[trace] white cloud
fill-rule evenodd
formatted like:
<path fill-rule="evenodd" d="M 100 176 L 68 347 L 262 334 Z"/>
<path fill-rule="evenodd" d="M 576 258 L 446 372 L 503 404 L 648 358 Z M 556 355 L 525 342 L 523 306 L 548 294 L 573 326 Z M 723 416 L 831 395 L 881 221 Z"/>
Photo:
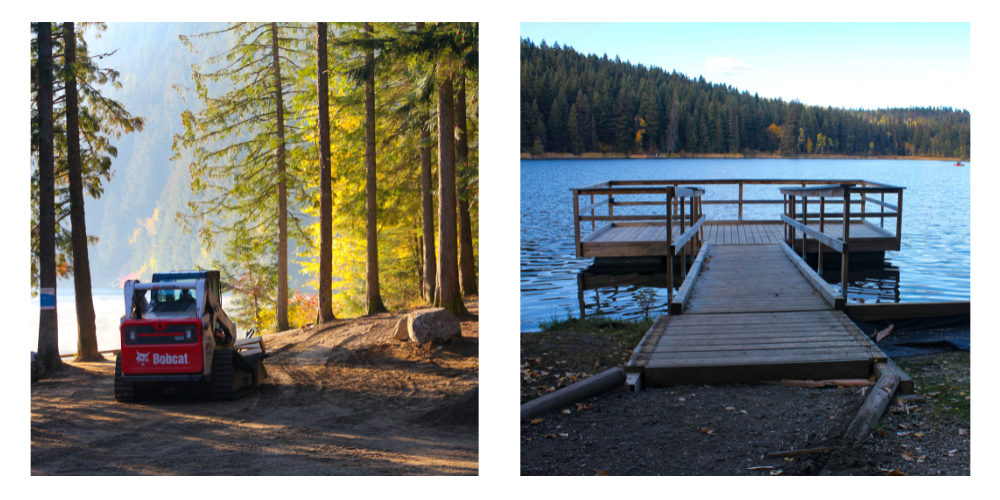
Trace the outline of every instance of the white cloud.
<path fill-rule="evenodd" d="M 713 74 L 726 75 L 748 70 L 752 67 L 748 64 L 729 57 L 708 57 L 706 61 L 704 73 L 709 74 Z"/>

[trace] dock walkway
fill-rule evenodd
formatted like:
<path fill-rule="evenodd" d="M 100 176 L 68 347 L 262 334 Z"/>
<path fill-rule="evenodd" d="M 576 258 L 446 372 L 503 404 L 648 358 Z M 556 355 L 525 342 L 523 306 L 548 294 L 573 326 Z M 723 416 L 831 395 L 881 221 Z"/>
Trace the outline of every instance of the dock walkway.
<path fill-rule="evenodd" d="M 765 380 L 802 379 L 869 378 L 873 363 L 887 358 L 853 323 L 843 311 L 835 310 L 793 260 L 799 258 L 776 244 L 709 245 L 682 314 L 660 316 L 637 348 L 627 366 L 630 374 L 641 373 L 645 385 L 753 383 Z"/>

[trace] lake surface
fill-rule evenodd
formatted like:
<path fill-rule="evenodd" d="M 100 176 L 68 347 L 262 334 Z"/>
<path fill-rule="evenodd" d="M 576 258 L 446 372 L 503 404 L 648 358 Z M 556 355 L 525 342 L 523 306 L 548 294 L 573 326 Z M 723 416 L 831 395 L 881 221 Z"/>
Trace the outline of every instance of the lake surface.
<path fill-rule="evenodd" d="M 667 296 L 664 270 L 644 269 L 610 270 L 595 268 L 593 258 L 575 258 L 571 188 L 593 185 L 611 180 L 696 179 L 842 179 L 863 180 L 905 187 L 901 251 L 886 253 L 885 262 L 850 267 L 849 302 L 912 302 L 970 300 L 970 163 L 958 168 L 946 161 L 733 159 L 673 159 L 669 160 L 521 160 L 521 174 L 521 320 L 523 332 L 537 330 L 539 322 L 596 315 L 631 318 L 665 311 Z M 782 205 L 744 205 L 744 219 L 778 220 Z M 782 199 L 777 185 L 745 185 L 744 199 Z M 706 205 L 703 210 L 710 220 L 736 220 L 737 205 Z M 738 199 L 737 186 L 702 186 L 708 189 L 704 199 Z M 662 213 L 664 207 L 630 207 L 629 213 Z M 824 273 L 824 278 L 839 291 L 839 273 Z M 894 232 L 896 221 L 886 218 L 885 228 Z M 895 204 L 895 195 L 886 195 L 886 202 Z M 583 224 L 585 236 L 591 227 Z M 869 204 L 867 211 L 879 208 Z M 591 289 L 591 282 L 602 285 Z M 879 219 L 867 219 L 877 225 Z"/>
<path fill-rule="evenodd" d="M 120 340 L 119 325 L 125 309 L 124 291 L 120 288 L 93 288 L 92 294 L 95 311 L 98 347 L 100 351 L 120 349 Z M 77 353 L 77 330 L 75 300 L 75 294 L 72 284 L 61 283 L 56 292 L 56 298 L 58 322 L 58 346 L 60 354 L 66 355 Z M 38 297 L 33 297 L 30 302 L 31 310 L 30 332 L 37 339 L 40 305 Z M 231 305 L 231 293 L 222 295 L 222 304 L 224 311 Z M 37 351 L 37 340 L 32 348 Z"/>

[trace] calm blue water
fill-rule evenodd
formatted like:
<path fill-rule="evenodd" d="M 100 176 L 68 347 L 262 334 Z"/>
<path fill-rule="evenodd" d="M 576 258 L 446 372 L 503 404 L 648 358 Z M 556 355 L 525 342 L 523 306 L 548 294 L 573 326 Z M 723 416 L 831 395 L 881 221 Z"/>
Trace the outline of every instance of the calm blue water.
<path fill-rule="evenodd" d="M 99 350 L 107 350 L 120 349 L 119 324 L 125 308 L 124 290 L 120 288 L 93 288 L 92 293 L 96 319 L 97 337 Z M 75 300 L 75 295 L 72 283 L 61 283 L 56 292 L 56 296 L 58 323 L 59 349 L 60 354 L 74 354 L 77 349 L 77 330 Z M 31 312 L 30 332 L 37 338 L 40 305 L 38 297 L 33 297 L 30 302 Z M 222 305 L 224 310 L 231 304 L 231 293 L 222 295 Z M 33 349 L 37 348 L 37 342 Z"/>
<path fill-rule="evenodd" d="M 581 297 L 585 316 L 604 314 L 629 318 L 663 310 L 666 304 L 665 275 L 633 274 L 611 278 L 606 271 L 592 268 L 593 260 L 574 258 L 571 189 L 612 180 L 689 179 L 857 179 L 905 187 L 901 251 L 886 253 L 885 263 L 866 269 L 852 267 L 848 291 L 851 302 L 898 301 L 904 302 L 970 300 L 970 163 L 960 168 L 944 161 L 728 159 L 688 159 L 678 160 L 521 160 L 521 319 L 523 331 L 537 330 L 538 322 L 581 316 Z M 777 220 L 782 205 L 745 205 L 743 218 Z M 750 185 L 744 187 L 744 199 L 782 199 L 777 186 Z M 705 199 L 738 199 L 737 186 L 706 186 Z M 708 219 L 737 219 L 737 206 L 704 206 Z M 661 213 L 663 207 L 632 207 L 628 213 Z M 580 290 L 584 281 L 591 282 L 595 277 L 608 285 L 593 289 Z M 839 290 L 839 276 L 826 273 L 825 278 Z M 895 231 L 895 220 L 885 220 L 886 230 Z M 886 195 L 886 201 L 895 204 L 895 195 Z M 589 232 L 589 225 L 584 224 L 584 236 Z M 869 204 L 867 211 L 879 208 Z M 867 220 L 878 225 L 878 218 Z"/>

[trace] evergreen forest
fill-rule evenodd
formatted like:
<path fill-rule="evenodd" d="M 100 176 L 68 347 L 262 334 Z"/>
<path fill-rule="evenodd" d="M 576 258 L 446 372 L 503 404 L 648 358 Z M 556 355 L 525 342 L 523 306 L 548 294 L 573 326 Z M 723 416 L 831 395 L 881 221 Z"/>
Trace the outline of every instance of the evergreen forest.
<path fill-rule="evenodd" d="M 536 155 L 547 153 L 583 155 L 587 153 L 660 155 L 777 155 L 788 157 L 819 155 L 842 155 L 860 157 L 923 157 L 968 158 L 970 154 L 970 112 L 943 107 L 865 110 L 814 106 L 758 96 L 726 85 L 625 61 L 578 53 L 570 46 L 535 44 L 531 39 L 522 39 L 520 47 L 520 122 L 521 152 Z"/>
<path fill-rule="evenodd" d="M 74 281 L 82 360 L 99 358 L 93 336 L 92 287 L 119 287 L 124 279 L 148 280 L 153 272 L 200 268 L 222 270 L 225 291 L 233 294 L 233 310 L 226 310 L 242 329 L 277 331 L 348 317 L 431 304 L 464 314 L 463 297 L 478 293 L 478 23 L 287 23 L 267 22 L 170 24 L 32 23 L 31 197 L 31 293 L 55 287 L 57 279 Z M 48 367 L 54 365 L 54 321 L 43 308 L 38 351 Z M 91 51 L 90 44 L 106 46 L 101 37 L 126 42 L 107 50 Z"/>

